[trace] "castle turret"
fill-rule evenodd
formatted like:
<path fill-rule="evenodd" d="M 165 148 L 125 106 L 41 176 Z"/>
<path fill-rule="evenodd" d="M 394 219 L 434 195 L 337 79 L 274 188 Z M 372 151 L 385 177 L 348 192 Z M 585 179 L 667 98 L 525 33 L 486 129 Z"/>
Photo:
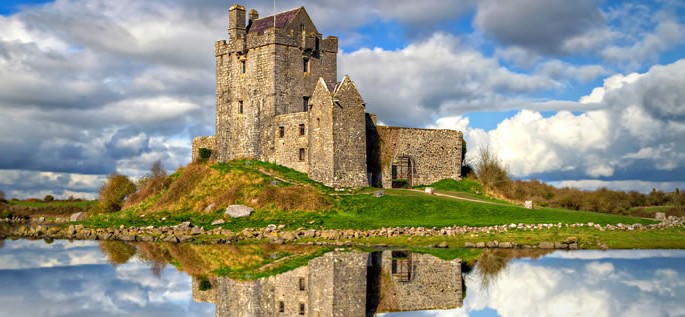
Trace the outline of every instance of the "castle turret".
<path fill-rule="evenodd" d="M 229 34 L 229 40 L 232 42 L 244 39 L 246 34 L 246 20 L 245 22 L 246 14 L 246 10 L 244 6 L 235 4 L 229 8 L 229 26 L 228 30 Z"/>
<path fill-rule="evenodd" d="M 249 12 L 249 24 L 251 24 L 255 22 L 259 17 L 259 14 L 257 10 L 253 9 L 252 8 Z"/>

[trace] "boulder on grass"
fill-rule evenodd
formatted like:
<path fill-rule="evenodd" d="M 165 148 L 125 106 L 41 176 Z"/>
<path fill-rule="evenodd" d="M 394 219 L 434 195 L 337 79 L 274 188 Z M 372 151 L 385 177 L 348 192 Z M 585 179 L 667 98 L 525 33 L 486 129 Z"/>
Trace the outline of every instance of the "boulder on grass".
<path fill-rule="evenodd" d="M 86 214 L 83 212 L 79 212 L 71 214 L 70 219 L 71 222 L 81 221 L 85 219 Z"/>
<path fill-rule="evenodd" d="M 225 213 L 227 215 L 233 218 L 247 217 L 250 216 L 254 209 L 250 207 L 242 205 L 231 205 L 226 208 Z"/>

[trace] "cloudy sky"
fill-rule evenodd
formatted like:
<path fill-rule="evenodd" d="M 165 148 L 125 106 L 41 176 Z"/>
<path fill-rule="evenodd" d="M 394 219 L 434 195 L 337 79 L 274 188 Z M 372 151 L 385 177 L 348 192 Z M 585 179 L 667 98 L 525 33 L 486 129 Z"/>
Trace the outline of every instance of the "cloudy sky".
<path fill-rule="evenodd" d="M 654 187 L 669 191 L 685 185 L 685 2 L 674 0 L 637 1 L 567 0 L 397 1 L 277 0 L 278 11 L 304 5 L 322 34 L 340 36 L 339 78 L 348 73 L 361 90 L 369 111 L 377 114 L 382 122 L 389 125 L 450 128 L 464 131 L 470 150 L 487 145 L 500 155 L 515 178 L 538 178 L 554 184 L 587 188 L 606 187 L 647 191 Z M 11 198 L 48 195 L 92 197 L 106 175 L 115 170 L 138 177 L 158 158 L 170 171 L 189 162 L 192 137 L 214 134 L 214 72 L 213 41 L 227 38 L 227 9 L 231 3 L 224 0 L 58 0 L 2 1 L 0 5 L 0 186 Z M 263 16 L 273 13 L 272 1 L 244 1 L 247 8 L 257 8 Z"/>

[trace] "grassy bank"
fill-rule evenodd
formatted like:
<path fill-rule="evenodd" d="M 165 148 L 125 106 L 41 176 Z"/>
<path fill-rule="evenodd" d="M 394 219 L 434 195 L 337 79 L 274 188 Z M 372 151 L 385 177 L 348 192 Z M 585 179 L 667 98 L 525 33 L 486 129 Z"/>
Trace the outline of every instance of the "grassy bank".
<path fill-rule="evenodd" d="M 90 227 L 149 226 L 169 226 L 189 221 L 195 225 L 209 228 L 214 220 L 223 219 L 222 228 L 234 230 L 262 227 L 272 224 L 282 224 L 289 228 L 371 229 L 385 227 L 414 227 L 479 226 L 510 224 L 560 223 L 564 224 L 593 222 L 599 224 L 635 223 L 648 224 L 654 222 L 647 219 L 617 215 L 549 208 L 530 210 L 504 202 L 485 197 L 479 184 L 473 180 L 451 181 L 442 181 L 435 184 L 440 192 L 454 197 L 433 196 L 417 191 L 393 189 L 385 189 L 383 197 L 373 197 L 376 189 L 370 188 L 353 191 L 337 192 L 309 179 L 307 175 L 281 166 L 255 161 L 233 161 L 211 165 L 192 164 L 171 175 L 170 185 L 163 191 L 146 197 L 136 196 L 136 201 L 128 203 L 123 211 L 92 216 L 83 223 Z M 222 214 L 228 204 L 244 204 L 255 209 L 253 214 L 246 218 L 232 219 Z"/>

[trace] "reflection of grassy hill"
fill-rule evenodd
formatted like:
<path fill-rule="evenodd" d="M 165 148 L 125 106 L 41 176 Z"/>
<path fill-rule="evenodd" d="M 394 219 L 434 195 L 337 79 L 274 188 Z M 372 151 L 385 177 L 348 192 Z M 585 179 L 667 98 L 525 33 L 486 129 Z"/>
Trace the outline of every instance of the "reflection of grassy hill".
<path fill-rule="evenodd" d="M 184 221 L 190 221 L 196 225 L 208 227 L 212 221 L 223 217 L 226 222 L 222 227 L 234 230 L 250 227 L 264 227 L 269 224 L 285 224 L 289 229 L 308 228 L 366 229 L 385 227 L 437 227 L 457 225 L 483 226 L 516 223 L 563 223 L 592 222 L 600 224 L 617 223 L 649 223 L 650 221 L 637 218 L 588 212 L 545 208 L 530 210 L 514 205 L 484 197 L 480 188 L 473 180 L 451 181 L 442 181 L 435 184 L 438 192 L 452 197 L 427 195 L 419 191 L 386 189 L 384 197 L 375 197 L 371 194 L 376 190 L 370 188 L 349 192 L 338 192 L 311 180 L 304 174 L 281 166 L 255 161 L 234 161 L 215 165 L 191 164 L 171 175 L 170 185 L 157 194 L 146 197 L 137 197 L 138 203 L 129 203 L 122 212 L 98 215 L 86 221 L 89 226 L 120 226 L 174 225 Z M 237 219 L 224 218 L 223 211 L 229 204 L 241 204 L 253 207 L 256 211 L 250 217 Z"/>

